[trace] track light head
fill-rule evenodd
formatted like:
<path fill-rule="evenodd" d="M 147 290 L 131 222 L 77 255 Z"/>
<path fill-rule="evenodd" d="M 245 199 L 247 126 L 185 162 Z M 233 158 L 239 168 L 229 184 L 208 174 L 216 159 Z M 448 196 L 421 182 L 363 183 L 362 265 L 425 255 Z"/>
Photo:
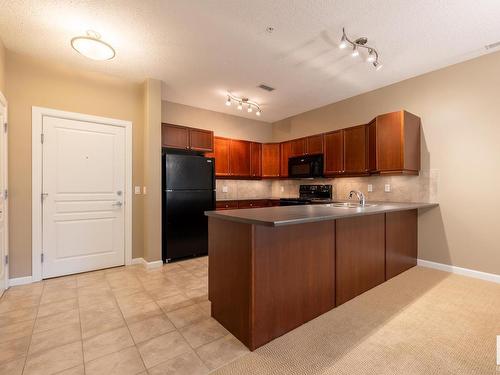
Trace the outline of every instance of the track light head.
<path fill-rule="evenodd" d="M 377 71 L 381 69 L 384 66 L 378 61 L 379 60 L 375 61 L 374 60 L 373 65 Z"/>
<path fill-rule="evenodd" d="M 226 106 L 231 106 L 232 102 L 231 104 L 231 100 L 230 96 L 228 96 L 226 102 L 225 101 Z"/>
<path fill-rule="evenodd" d="M 256 114 L 257 116 L 261 116 L 261 110 L 259 110 L 261 109 L 257 110 Z"/>
<path fill-rule="evenodd" d="M 372 63 L 376 61 L 376 57 L 374 52 L 372 48 L 371 50 L 370 48 L 368 56 L 366 60 L 367 62 Z"/>
<path fill-rule="evenodd" d="M 253 112 L 251 111 L 253 110 L 251 105 L 249 103 L 248 105 L 247 112 L 249 113 Z"/>
<path fill-rule="evenodd" d="M 353 49 L 351 55 L 352 57 L 356 57 L 359 56 L 359 52 L 357 46 L 355 45 L 354 44 Z"/>
<path fill-rule="evenodd" d="M 340 44 L 339 43 L 339 47 L 340 49 L 344 49 L 346 48 L 348 44 L 347 39 L 345 34 L 343 33 Z"/>
<path fill-rule="evenodd" d="M 243 106 L 241 101 L 240 103 L 239 101 L 237 109 L 240 110 L 242 110 Z"/>

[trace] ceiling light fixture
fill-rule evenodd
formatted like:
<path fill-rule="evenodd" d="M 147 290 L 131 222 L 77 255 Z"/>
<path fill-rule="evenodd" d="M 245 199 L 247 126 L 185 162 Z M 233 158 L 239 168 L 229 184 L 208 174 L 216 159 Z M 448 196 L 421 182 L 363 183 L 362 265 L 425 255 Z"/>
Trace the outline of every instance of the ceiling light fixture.
<path fill-rule="evenodd" d="M 256 115 L 261 117 L 262 111 L 259 104 L 244 97 L 238 97 L 228 92 L 227 96 L 226 105 L 230 106 L 232 102 L 234 102 L 238 103 L 237 109 L 240 110 L 244 109 L 243 108 L 243 104 L 247 106 L 247 112 L 249 113 L 253 112 L 254 108 L 256 111 Z"/>
<path fill-rule="evenodd" d="M 115 50 L 108 44 L 101 40 L 101 35 L 95 31 L 89 30 L 86 36 L 79 36 L 71 39 L 71 44 L 72 48 L 82 55 L 93 60 L 100 61 L 104 61 L 112 59 L 115 57 Z"/>
<path fill-rule="evenodd" d="M 365 37 L 361 37 L 353 41 L 348 38 L 345 32 L 344 27 L 342 30 L 342 35 L 341 40 L 339 46 L 340 49 L 345 49 L 348 45 L 352 46 L 352 51 L 351 56 L 355 57 L 359 56 L 359 48 L 363 48 L 368 50 L 368 55 L 366 61 L 374 66 L 376 70 L 379 70 L 383 67 L 379 60 L 379 56 L 378 51 L 374 48 L 367 45 L 368 39 Z"/>

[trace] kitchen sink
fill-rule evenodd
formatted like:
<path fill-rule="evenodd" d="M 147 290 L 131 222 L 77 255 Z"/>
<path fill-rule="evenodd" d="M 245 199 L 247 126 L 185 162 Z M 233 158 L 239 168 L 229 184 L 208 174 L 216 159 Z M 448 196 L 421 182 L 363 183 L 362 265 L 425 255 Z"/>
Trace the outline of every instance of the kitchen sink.
<path fill-rule="evenodd" d="M 363 206 L 361 204 L 353 202 L 334 202 L 326 205 L 327 207 L 344 208 L 355 208 L 372 207 L 377 205 L 375 204 L 368 204 L 368 203 Z"/>

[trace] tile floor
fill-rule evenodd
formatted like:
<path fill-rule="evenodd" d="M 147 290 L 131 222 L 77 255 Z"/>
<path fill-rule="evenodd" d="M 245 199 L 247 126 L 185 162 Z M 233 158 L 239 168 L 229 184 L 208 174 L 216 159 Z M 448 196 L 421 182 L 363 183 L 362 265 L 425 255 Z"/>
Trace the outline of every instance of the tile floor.
<path fill-rule="evenodd" d="M 97 374 L 118 374 L 122 375 L 147 374 L 203 375 L 245 354 L 249 351 L 216 321 L 210 317 L 210 303 L 207 298 L 208 282 L 208 258 L 204 257 L 166 265 L 161 268 L 147 270 L 141 266 L 122 267 L 48 280 L 43 282 L 10 288 L 0 300 L 0 375 Z"/>

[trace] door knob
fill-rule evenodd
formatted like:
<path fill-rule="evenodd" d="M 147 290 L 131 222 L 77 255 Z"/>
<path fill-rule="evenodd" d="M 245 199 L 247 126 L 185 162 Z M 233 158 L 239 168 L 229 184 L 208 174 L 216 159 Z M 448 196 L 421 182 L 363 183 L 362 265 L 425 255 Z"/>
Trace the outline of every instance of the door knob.
<path fill-rule="evenodd" d="M 119 201 L 112 204 L 112 205 L 117 207 L 121 207 L 123 204 L 123 203 Z"/>

